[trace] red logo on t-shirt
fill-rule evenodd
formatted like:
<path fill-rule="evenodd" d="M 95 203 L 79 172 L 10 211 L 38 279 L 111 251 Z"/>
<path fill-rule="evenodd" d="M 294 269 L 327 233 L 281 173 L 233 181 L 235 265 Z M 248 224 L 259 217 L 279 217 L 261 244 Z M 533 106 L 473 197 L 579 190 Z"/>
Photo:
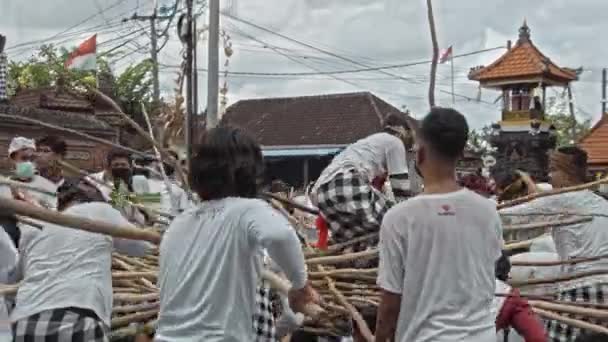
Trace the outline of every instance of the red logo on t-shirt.
<path fill-rule="evenodd" d="M 455 213 L 452 209 L 450 205 L 446 204 L 442 204 L 444 205 L 441 205 L 441 209 L 443 209 L 438 212 L 438 215 L 443 216 L 451 216 L 455 215 Z"/>

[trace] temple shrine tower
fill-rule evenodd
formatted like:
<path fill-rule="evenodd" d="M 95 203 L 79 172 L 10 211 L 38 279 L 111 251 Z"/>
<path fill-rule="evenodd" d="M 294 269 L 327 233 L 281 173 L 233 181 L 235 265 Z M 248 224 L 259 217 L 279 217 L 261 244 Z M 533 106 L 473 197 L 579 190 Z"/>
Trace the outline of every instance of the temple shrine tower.
<path fill-rule="evenodd" d="M 546 87 L 567 87 L 571 81 L 577 80 L 576 70 L 557 66 L 534 45 L 530 37 L 530 30 L 525 20 L 519 31 L 519 38 L 513 48 L 508 41 L 508 51 L 490 65 L 471 68 L 468 79 L 480 82 L 481 87 L 502 91 L 502 119 L 492 125 L 491 145 L 496 148 L 495 158 L 497 163 L 492 169 L 492 173 L 498 170 L 520 169 L 529 173 L 538 182 L 548 181 L 548 152 L 556 147 L 555 127 L 545 118 Z"/>

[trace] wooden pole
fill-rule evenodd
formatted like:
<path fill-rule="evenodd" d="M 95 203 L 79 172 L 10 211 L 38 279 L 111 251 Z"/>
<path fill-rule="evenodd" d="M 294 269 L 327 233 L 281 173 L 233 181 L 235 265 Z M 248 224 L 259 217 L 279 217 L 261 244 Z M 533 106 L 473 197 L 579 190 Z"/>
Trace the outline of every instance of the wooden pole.
<path fill-rule="evenodd" d="M 161 240 L 161 236 L 155 232 L 129 227 L 123 227 L 101 222 L 94 221 L 90 219 L 76 216 L 63 214 L 53 211 L 31 205 L 23 202 L 5 198 L 0 198 L 0 209 L 4 212 L 12 213 L 59 225 L 65 227 L 87 231 L 122 238 L 148 241 L 158 245 Z"/>
<path fill-rule="evenodd" d="M 430 76 L 428 97 L 429 99 L 429 105 L 431 108 L 435 107 L 435 82 L 436 78 L 437 64 L 439 56 L 439 50 L 436 31 L 433 11 L 432 4 L 432 0 L 427 0 L 427 12 L 428 20 L 430 28 L 432 44 L 432 58 Z"/>

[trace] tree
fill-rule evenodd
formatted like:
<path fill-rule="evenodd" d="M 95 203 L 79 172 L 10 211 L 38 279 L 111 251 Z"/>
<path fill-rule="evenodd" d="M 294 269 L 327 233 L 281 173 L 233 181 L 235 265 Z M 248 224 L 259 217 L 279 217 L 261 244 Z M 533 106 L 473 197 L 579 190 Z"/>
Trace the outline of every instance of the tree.
<path fill-rule="evenodd" d="M 549 121 L 555 126 L 557 135 L 557 146 L 571 145 L 577 142 L 588 133 L 591 128 L 591 121 L 588 119 L 582 122 L 571 116 L 569 111 L 568 100 L 565 96 L 560 97 L 550 97 L 547 102 L 545 113 L 548 121 Z M 572 129 L 573 125 L 575 129 L 575 136 L 572 135 Z"/>
<path fill-rule="evenodd" d="M 492 152 L 493 148 L 489 142 L 489 138 L 492 130 L 490 126 L 485 126 L 478 130 L 471 130 L 469 134 L 469 139 L 467 143 L 467 147 L 475 152 L 481 152 L 482 155 L 484 155 Z"/>
<path fill-rule="evenodd" d="M 35 56 L 24 62 L 9 62 L 9 73 L 8 87 L 9 94 L 13 95 L 21 89 L 32 89 L 60 85 L 72 90 L 85 92 L 87 87 L 96 87 L 97 79 L 95 72 L 76 70 L 66 70 L 64 64 L 70 54 L 66 48 L 57 48 L 52 45 L 43 45 Z M 110 94 L 123 109 L 127 113 L 135 118 L 141 115 L 141 103 L 143 102 L 147 109 L 152 113 L 152 80 L 151 76 L 152 64 L 149 58 L 129 67 L 117 77 L 113 77 L 110 65 L 111 59 L 121 54 L 117 53 L 97 57 L 98 75 L 109 74 L 116 80 L 114 86 L 114 93 Z"/>

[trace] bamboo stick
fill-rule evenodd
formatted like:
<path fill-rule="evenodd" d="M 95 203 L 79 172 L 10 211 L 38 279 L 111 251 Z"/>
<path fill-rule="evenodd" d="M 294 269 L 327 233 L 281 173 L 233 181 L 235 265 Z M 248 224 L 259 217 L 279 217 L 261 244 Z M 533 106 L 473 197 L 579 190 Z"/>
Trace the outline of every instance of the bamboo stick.
<path fill-rule="evenodd" d="M 564 304 L 559 304 L 547 302 L 536 300 L 532 300 L 528 303 L 533 307 L 550 311 L 566 313 L 574 315 L 578 315 L 586 317 L 593 318 L 601 320 L 606 320 L 608 317 L 608 311 L 589 308 L 583 308 L 575 306 Z"/>
<path fill-rule="evenodd" d="M 156 244 L 160 244 L 161 238 L 159 234 L 149 231 L 128 227 L 123 227 L 110 224 L 103 222 L 94 221 L 87 218 L 64 214 L 42 208 L 37 207 L 15 200 L 4 198 L 0 198 L 0 209 L 9 212 L 66 227 L 76 229 L 122 238 L 148 241 Z"/>
<path fill-rule="evenodd" d="M 128 313 L 142 311 L 150 310 L 154 309 L 158 310 L 161 303 L 157 302 L 152 302 L 150 303 L 137 304 L 131 305 L 120 306 L 116 306 L 112 309 L 113 314 L 120 313 Z"/>
<path fill-rule="evenodd" d="M 583 257 L 570 259 L 566 260 L 552 261 L 512 261 L 511 264 L 513 266 L 540 266 L 538 267 L 547 266 L 556 266 L 569 265 L 573 265 L 581 263 L 591 262 L 599 260 L 608 258 L 608 254 L 592 257 Z"/>
<path fill-rule="evenodd" d="M 114 329 L 126 326 L 132 323 L 138 323 L 157 316 L 158 314 L 158 309 L 149 310 L 132 314 L 127 315 L 120 317 L 112 319 L 111 324 L 112 329 Z"/>
<path fill-rule="evenodd" d="M 374 249 L 355 253 L 350 253 L 337 256 L 332 256 L 312 258 L 306 260 L 307 265 L 312 265 L 321 264 L 326 265 L 337 264 L 354 260 L 359 260 L 377 257 L 379 253 L 378 249 Z"/>
<path fill-rule="evenodd" d="M 519 287 L 532 285 L 549 284 L 568 281 L 577 279 L 599 275 L 604 275 L 608 274 L 608 270 L 597 270 L 591 271 L 583 272 L 561 276 L 548 278 L 532 279 L 518 282 L 512 281 L 508 283 L 514 287 Z"/>
<path fill-rule="evenodd" d="M 368 274 L 376 275 L 378 270 L 377 268 L 365 269 L 354 269 L 350 268 L 348 269 L 338 269 L 326 271 L 309 272 L 309 276 L 312 277 L 337 276 L 338 275 L 370 275 Z"/>
<path fill-rule="evenodd" d="M 550 320 L 555 320 L 563 323 L 573 327 L 579 328 L 585 330 L 589 330 L 597 333 L 608 334 L 608 328 L 580 320 L 562 316 L 556 313 L 548 311 L 538 308 L 533 308 L 533 311 L 537 313 L 540 316 Z"/>
<path fill-rule="evenodd" d="M 8 179 L 4 177 L 0 177 L 0 185 L 6 185 L 4 186 L 19 188 L 39 193 L 55 197 L 57 196 L 57 193 L 55 192 L 48 191 L 44 189 L 22 182 L 15 181 Z"/>
<path fill-rule="evenodd" d="M 112 279 L 115 280 L 133 279 L 137 279 L 142 277 L 146 278 L 155 279 L 157 278 L 157 272 L 155 271 L 141 272 L 128 272 L 114 271 L 116 272 L 112 272 Z"/>
<path fill-rule="evenodd" d="M 530 239 L 528 240 L 514 242 L 506 244 L 503 246 L 503 250 L 509 251 L 510 250 L 518 249 L 523 248 L 530 248 L 535 239 Z"/>
<path fill-rule="evenodd" d="M 144 294 L 132 293 L 123 294 L 125 293 L 122 293 L 118 294 L 114 294 L 113 299 L 116 302 L 134 302 L 153 301 L 157 301 L 161 298 L 159 297 L 159 293 L 148 293 Z"/>
<path fill-rule="evenodd" d="M 531 201 L 538 198 L 551 196 L 571 192 L 586 190 L 597 186 L 603 184 L 608 183 L 608 176 L 601 179 L 593 182 L 574 186 L 551 190 L 551 191 L 535 193 L 530 195 L 519 198 L 509 201 L 507 201 L 497 205 L 497 209 L 502 209 L 515 206 L 523 203 Z"/>
<path fill-rule="evenodd" d="M 571 218 L 560 220 L 549 221 L 529 223 L 524 224 L 510 225 L 504 226 L 503 229 L 504 232 L 526 230 L 542 228 L 553 228 L 572 225 L 591 221 L 594 217 L 581 217 L 579 218 Z"/>

